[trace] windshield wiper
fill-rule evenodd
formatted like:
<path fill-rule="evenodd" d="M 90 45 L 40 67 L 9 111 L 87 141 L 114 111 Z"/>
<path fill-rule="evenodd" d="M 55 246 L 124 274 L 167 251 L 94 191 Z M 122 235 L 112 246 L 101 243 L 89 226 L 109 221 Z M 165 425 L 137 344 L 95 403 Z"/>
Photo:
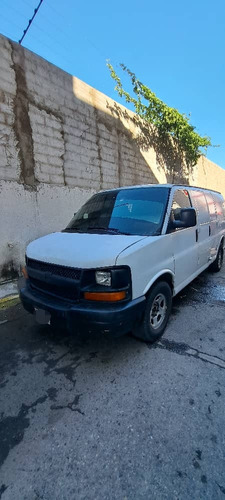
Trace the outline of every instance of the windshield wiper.
<path fill-rule="evenodd" d="M 117 234 L 124 235 L 131 235 L 131 234 L 126 232 L 122 232 L 119 230 L 115 228 L 96 227 L 92 226 L 88 226 L 88 227 L 82 229 L 77 227 L 66 228 L 61 232 L 73 232 L 84 233 L 92 231 L 99 231 L 107 233 Z"/>
<path fill-rule="evenodd" d="M 119 229 L 113 228 L 109 228 L 109 232 L 110 231 L 116 234 L 127 235 L 131 235 L 131 234 L 127 232 L 121 231 Z"/>
<path fill-rule="evenodd" d="M 74 232 L 83 233 L 84 231 L 76 227 L 71 227 L 73 228 L 66 228 L 61 232 Z"/>
<path fill-rule="evenodd" d="M 112 228 L 98 227 L 89 226 L 85 229 L 89 230 L 87 231 L 91 230 L 97 231 L 98 230 L 103 231 L 107 233 L 117 234 L 126 235 L 130 235 L 130 233 L 124 232 L 122 232 L 116 228 Z"/>

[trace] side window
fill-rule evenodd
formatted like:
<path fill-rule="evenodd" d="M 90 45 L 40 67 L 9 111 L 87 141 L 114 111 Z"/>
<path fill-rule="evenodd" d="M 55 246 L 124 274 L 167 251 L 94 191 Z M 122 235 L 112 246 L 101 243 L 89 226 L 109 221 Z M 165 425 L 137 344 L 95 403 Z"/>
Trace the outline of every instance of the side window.
<path fill-rule="evenodd" d="M 225 221 L 225 201 L 223 201 L 222 203 L 223 217 Z"/>
<path fill-rule="evenodd" d="M 196 210 L 198 221 L 200 225 L 206 223 L 210 221 L 209 211 L 205 196 L 203 192 L 195 190 L 191 190 L 191 197 L 193 204 L 193 205 Z"/>
<path fill-rule="evenodd" d="M 170 218 L 168 225 L 168 229 L 167 232 L 170 232 L 174 230 L 172 225 L 172 221 L 175 220 L 180 220 L 180 212 L 182 208 L 190 208 L 191 204 L 189 194 L 187 190 L 183 190 L 179 189 L 174 193 L 173 201 L 171 209 Z M 182 229 L 181 227 L 179 230 Z"/>
<path fill-rule="evenodd" d="M 217 217 L 219 221 L 222 221 L 223 217 L 223 197 L 216 193 L 213 193 L 214 203 L 215 201 Z"/>
<path fill-rule="evenodd" d="M 174 214 L 175 218 L 179 219 L 180 217 L 179 218 L 181 208 L 190 208 L 191 206 L 191 204 L 188 192 L 187 190 L 177 190 L 174 194 L 174 196 L 172 206 L 172 210 Z"/>
<path fill-rule="evenodd" d="M 217 220 L 216 211 L 216 205 L 213 198 L 211 194 L 206 192 L 206 194 L 205 194 L 208 206 L 210 218 L 211 223 L 212 222 Z"/>

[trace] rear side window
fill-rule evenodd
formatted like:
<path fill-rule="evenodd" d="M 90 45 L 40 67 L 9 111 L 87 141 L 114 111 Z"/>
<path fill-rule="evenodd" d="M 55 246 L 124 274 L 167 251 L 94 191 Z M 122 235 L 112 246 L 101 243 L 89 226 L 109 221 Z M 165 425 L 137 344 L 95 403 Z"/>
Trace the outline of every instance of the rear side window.
<path fill-rule="evenodd" d="M 191 192 L 191 197 L 193 205 L 196 211 L 199 224 L 203 224 L 209 222 L 210 218 L 209 215 L 208 204 L 207 206 L 206 198 L 203 192 L 195 190 L 194 190 L 192 191 Z"/>
<path fill-rule="evenodd" d="M 224 217 L 223 199 L 222 196 L 216 193 L 213 193 L 214 202 L 215 202 L 217 216 L 219 220 L 222 220 Z"/>
<path fill-rule="evenodd" d="M 223 217 L 225 221 L 225 201 L 223 201 L 222 204 Z"/>
<path fill-rule="evenodd" d="M 209 213 L 211 222 L 216 221 L 217 218 L 216 213 L 216 205 L 212 196 L 210 193 L 205 193 L 206 198 L 208 206 Z"/>

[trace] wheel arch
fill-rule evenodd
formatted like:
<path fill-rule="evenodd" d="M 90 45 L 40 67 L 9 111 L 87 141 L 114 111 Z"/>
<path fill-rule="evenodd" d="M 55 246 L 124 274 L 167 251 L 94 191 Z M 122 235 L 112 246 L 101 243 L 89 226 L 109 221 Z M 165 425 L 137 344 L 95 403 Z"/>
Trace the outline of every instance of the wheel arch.
<path fill-rule="evenodd" d="M 172 294 L 173 296 L 174 292 L 174 275 L 171 270 L 167 269 L 166 269 L 157 274 L 148 284 L 145 289 L 143 295 L 147 295 L 150 291 L 153 285 L 160 281 L 164 281 L 168 283 L 171 288 Z"/>

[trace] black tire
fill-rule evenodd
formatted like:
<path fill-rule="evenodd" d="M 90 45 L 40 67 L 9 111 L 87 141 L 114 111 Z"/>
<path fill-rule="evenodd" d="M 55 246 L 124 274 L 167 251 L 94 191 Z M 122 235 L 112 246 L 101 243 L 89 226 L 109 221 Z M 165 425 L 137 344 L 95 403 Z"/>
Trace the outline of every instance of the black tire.
<path fill-rule="evenodd" d="M 223 263 L 224 251 L 223 247 L 223 243 L 222 242 L 218 250 L 217 256 L 215 260 L 209 267 L 210 271 L 215 272 L 219 272 L 221 270 Z"/>
<path fill-rule="evenodd" d="M 172 303 L 172 293 L 171 288 L 167 282 L 159 281 L 151 288 L 149 293 L 147 297 L 145 311 L 141 323 L 134 329 L 133 334 L 136 337 L 147 342 L 153 343 L 161 337 L 166 327 L 169 317 L 171 311 Z"/>

